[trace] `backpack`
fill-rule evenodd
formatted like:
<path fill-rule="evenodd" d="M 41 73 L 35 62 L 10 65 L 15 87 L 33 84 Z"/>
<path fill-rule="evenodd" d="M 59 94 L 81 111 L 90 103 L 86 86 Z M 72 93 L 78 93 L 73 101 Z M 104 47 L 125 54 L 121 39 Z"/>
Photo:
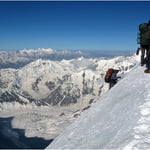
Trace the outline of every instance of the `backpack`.
<path fill-rule="evenodd" d="M 108 69 L 106 73 L 104 78 L 106 83 L 109 83 L 112 75 L 114 71 L 115 70 L 111 68 L 109 69 Z"/>
<path fill-rule="evenodd" d="M 148 23 L 142 23 L 144 24 L 140 24 L 139 27 L 139 31 L 143 33 L 147 31 L 148 25 Z"/>
<path fill-rule="evenodd" d="M 139 25 L 139 31 L 141 32 L 138 33 L 137 42 L 139 44 L 145 45 L 149 45 L 150 41 L 149 42 L 150 38 L 150 29 L 148 23 L 144 23 Z"/>

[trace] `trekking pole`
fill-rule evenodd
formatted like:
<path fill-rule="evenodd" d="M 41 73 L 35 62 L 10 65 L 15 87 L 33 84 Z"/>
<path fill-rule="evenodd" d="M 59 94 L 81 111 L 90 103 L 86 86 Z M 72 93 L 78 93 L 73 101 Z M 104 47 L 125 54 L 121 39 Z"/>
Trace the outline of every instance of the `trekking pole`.
<path fill-rule="evenodd" d="M 139 55 L 139 52 L 141 48 L 138 47 L 136 53 L 136 55 Z"/>

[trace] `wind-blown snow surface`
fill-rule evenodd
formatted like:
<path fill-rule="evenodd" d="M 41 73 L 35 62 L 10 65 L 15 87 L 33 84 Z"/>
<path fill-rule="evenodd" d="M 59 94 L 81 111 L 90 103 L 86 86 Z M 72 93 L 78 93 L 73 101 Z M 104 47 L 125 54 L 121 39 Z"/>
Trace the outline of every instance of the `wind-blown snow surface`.
<path fill-rule="evenodd" d="M 150 75 L 144 73 L 144 67 L 138 66 L 126 75 L 122 80 L 95 103 L 93 104 L 91 108 L 83 112 L 80 117 L 59 136 L 46 148 L 49 149 L 58 149 L 56 148 L 67 149 L 81 148 L 88 149 L 146 149 L 150 149 L 150 90 L 149 92 L 150 86 Z"/>

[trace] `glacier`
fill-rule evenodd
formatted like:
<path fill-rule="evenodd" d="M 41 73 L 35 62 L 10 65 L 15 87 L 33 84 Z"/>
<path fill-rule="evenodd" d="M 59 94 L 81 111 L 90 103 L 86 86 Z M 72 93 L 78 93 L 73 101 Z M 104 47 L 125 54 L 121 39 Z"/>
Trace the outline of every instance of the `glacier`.
<path fill-rule="evenodd" d="M 119 82 L 111 89 L 91 106 L 88 110 L 84 111 L 79 118 L 61 133 L 46 149 L 121 149 L 125 150 L 136 149 L 134 150 L 141 149 L 150 149 L 150 93 L 149 89 L 150 87 L 150 75 L 143 72 L 145 68 L 138 65 L 133 68 L 134 69 L 124 76 L 124 78 Z"/>

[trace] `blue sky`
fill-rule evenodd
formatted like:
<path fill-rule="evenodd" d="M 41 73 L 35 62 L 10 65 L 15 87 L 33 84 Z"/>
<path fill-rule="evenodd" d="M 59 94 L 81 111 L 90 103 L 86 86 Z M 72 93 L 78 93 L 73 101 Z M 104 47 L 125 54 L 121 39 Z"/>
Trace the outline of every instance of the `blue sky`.
<path fill-rule="evenodd" d="M 9 50 L 20 49 L 27 48 L 25 49 L 48 48 L 58 49 L 79 50 L 118 50 L 122 51 L 127 50 L 136 50 L 137 46 L 138 46 L 136 40 L 138 29 L 139 24 L 150 20 L 150 1 L 43 1 L 45 2 L 39 1 L 0 1 L 0 50 Z"/>

